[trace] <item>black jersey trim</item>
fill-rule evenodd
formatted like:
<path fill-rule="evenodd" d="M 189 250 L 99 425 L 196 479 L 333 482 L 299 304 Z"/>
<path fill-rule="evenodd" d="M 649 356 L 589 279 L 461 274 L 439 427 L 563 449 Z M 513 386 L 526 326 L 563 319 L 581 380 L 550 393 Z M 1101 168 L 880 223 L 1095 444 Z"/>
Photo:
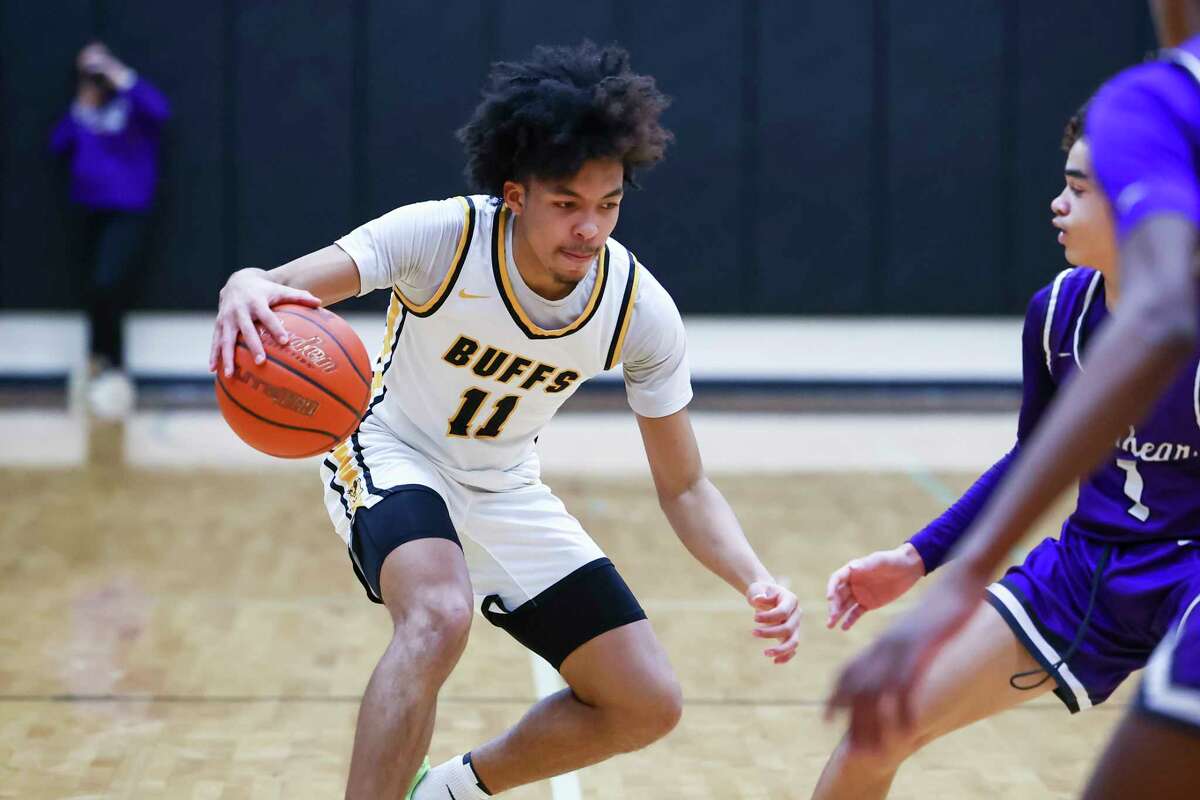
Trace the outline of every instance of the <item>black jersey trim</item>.
<path fill-rule="evenodd" d="M 512 291 L 505 265 L 505 233 L 509 211 L 503 205 L 495 216 L 491 254 L 494 278 L 501 298 L 515 324 L 529 339 L 545 339 L 560 338 L 579 331 L 593 318 L 603 302 L 609 271 L 610 250 L 607 244 L 603 248 L 597 264 L 598 275 L 586 308 L 579 318 L 563 328 L 550 330 L 540 328 L 524 312 Z"/>
<path fill-rule="evenodd" d="M 464 204 L 464 224 L 452 265 L 441 285 L 432 297 L 423 304 L 416 304 L 405 298 L 395 285 L 392 289 L 393 295 L 402 303 L 409 312 L 419 317 L 427 317 L 435 313 L 448 297 L 460 274 L 468 256 L 476 222 L 476 208 L 473 200 L 469 197 L 458 197 L 457 199 Z"/>
<path fill-rule="evenodd" d="M 627 251 L 629 260 L 629 270 L 613 335 L 607 355 L 605 365 L 606 370 L 610 369 L 620 363 L 624 343 L 633 312 L 633 307 L 636 301 L 640 274 L 640 265 L 633 253 Z"/>

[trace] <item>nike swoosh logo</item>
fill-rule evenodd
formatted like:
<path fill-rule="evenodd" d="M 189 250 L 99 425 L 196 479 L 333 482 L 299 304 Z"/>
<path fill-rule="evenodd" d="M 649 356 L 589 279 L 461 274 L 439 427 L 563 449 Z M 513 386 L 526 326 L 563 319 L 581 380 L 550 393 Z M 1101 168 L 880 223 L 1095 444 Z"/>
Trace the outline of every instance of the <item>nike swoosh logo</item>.
<path fill-rule="evenodd" d="M 446 788 L 451 800 L 457 800 L 453 792 L 447 784 Z"/>
<path fill-rule="evenodd" d="M 464 289 L 460 289 L 458 296 L 464 299 L 485 299 L 491 297 L 488 295 L 478 295 L 469 293 Z"/>

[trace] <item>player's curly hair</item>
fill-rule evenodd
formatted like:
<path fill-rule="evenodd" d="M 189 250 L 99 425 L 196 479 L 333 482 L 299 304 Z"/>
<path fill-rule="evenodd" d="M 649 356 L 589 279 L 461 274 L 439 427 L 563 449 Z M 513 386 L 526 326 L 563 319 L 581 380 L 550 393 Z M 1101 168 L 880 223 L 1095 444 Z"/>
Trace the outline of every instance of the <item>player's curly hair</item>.
<path fill-rule="evenodd" d="M 586 161 L 598 158 L 622 160 L 625 181 L 636 188 L 635 171 L 660 161 L 673 135 L 661 126 L 658 119 L 671 100 L 659 91 L 652 77 L 631 71 L 628 52 L 614 44 L 601 48 L 586 39 L 578 46 L 538 46 L 527 61 L 494 63 L 483 89 L 483 98 L 469 122 L 456 133 L 468 155 L 465 175 L 473 190 L 501 197 L 505 181 L 532 178 L 563 178 L 576 174 Z"/>
<path fill-rule="evenodd" d="M 1090 103 L 1090 98 L 1073 114 L 1065 125 L 1061 142 L 1061 147 L 1064 152 L 1069 152 L 1076 142 L 1083 137 L 1085 128 L 1087 111 Z"/>

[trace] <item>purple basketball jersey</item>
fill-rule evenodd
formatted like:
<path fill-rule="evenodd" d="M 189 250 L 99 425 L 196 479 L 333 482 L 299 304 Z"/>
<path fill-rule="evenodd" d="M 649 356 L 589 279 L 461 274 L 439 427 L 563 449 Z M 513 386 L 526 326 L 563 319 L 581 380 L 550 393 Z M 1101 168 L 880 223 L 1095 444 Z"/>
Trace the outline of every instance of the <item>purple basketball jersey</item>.
<path fill-rule="evenodd" d="M 1091 477 L 1080 484 L 1077 508 L 1067 521 L 1067 528 L 1091 538 L 1117 542 L 1200 538 L 1200 358 L 1194 358 L 1142 421 L 1117 440 L 1113 454 Z M 1060 386 L 1083 368 L 1087 346 L 1107 316 L 1104 282 L 1099 273 L 1085 267 L 1063 271 L 1052 285 L 1043 327 L 1043 352 L 1048 372 L 1055 386 Z"/>
<path fill-rule="evenodd" d="M 1194 357 L 1147 417 L 1115 442 L 1112 454 L 1094 474 L 1080 483 L 1077 507 L 1063 528 L 1098 541 L 1129 543 L 1200 538 L 1200 357 Z M 1103 279 L 1099 273 L 1087 268 L 1071 268 L 1060 273 L 1053 283 L 1039 291 L 1029 304 L 1023 332 L 1023 397 L 1015 447 L 977 480 L 958 502 L 910 539 L 930 572 L 940 565 L 969 528 L 1010 467 L 1023 442 L 1035 429 L 1062 384 L 1083 368 L 1084 355 L 1099 326 L 1108 317 Z"/>
<path fill-rule="evenodd" d="M 1107 461 L 1080 485 L 1076 509 L 1065 522 L 1060 539 L 1047 539 L 988 590 L 988 600 L 1047 673 L 1056 680 L 1055 692 L 1072 712 L 1103 702 L 1131 672 L 1141 667 L 1193 598 L 1200 596 L 1200 545 L 1187 541 L 1200 534 L 1200 358 L 1195 356 L 1146 417 L 1119 439 Z M 1063 271 L 1031 304 L 1025 330 L 1040 330 L 1040 353 L 1027 352 L 1024 419 L 1028 408 L 1040 410 L 1049 405 L 1056 390 L 1089 365 L 1085 353 L 1107 316 L 1104 280 L 1094 269 L 1076 268 Z M 1038 676 L 1026 676 L 1028 683 L 1013 685 L 1036 686 Z M 1027 363 L 1040 357 L 1042 364 Z"/>
<path fill-rule="evenodd" d="M 1119 237 L 1124 238 L 1140 220 L 1153 213 L 1178 213 L 1187 217 L 1200 227 L 1200 187 L 1197 180 L 1197 157 L 1200 152 L 1200 36 L 1175 49 L 1164 51 L 1161 58 L 1126 70 L 1104 84 L 1088 107 L 1085 132 L 1090 147 L 1094 171 L 1114 210 Z"/>
<path fill-rule="evenodd" d="M 1200 534 L 1200 357 L 1195 357 L 1144 420 L 1120 437 L 1105 464 L 1080 484 L 1077 507 L 1065 522 L 1060 539 L 1047 539 L 988 590 L 988 600 L 1043 669 L 1042 675 L 1014 676 L 1015 686 L 1030 688 L 1043 684 L 1045 674 L 1055 679 L 1055 692 L 1072 712 L 1103 702 L 1131 672 L 1140 668 L 1195 596 L 1200 596 L 1200 543 L 1179 544 Z M 973 485 L 959 501 L 910 540 L 931 570 L 939 565 L 967 530 L 1012 463 L 1023 442 L 1037 428 L 1060 386 L 1087 367 L 1086 352 L 1107 315 L 1103 276 L 1087 267 L 1064 270 L 1030 302 L 1023 333 L 1023 398 L 1016 446 Z M 1186 665 L 1175 672 L 1188 681 Z"/>

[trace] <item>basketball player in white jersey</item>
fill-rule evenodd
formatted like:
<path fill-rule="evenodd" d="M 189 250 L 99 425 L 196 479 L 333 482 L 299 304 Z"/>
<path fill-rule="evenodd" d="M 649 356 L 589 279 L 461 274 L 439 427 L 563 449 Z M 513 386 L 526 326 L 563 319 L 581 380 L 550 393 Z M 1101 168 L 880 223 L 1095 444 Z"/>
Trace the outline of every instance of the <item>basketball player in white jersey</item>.
<path fill-rule="evenodd" d="M 756 637 L 779 640 L 763 652 L 778 664 L 795 654 L 800 611 L 794 594 L 777 583 L 750 547 L 731 509 L 704 473 L 686 408 L 692 396 L 682 321 L 669 295 L 630 251 L 610 237 L 635 170 L 659 161 L 671 136 L 658 122 L 667 101 L 650 77 L 632 73 L 624 50 L 585 43 L 576 48 L 538 48 L 527 62 L 495 64 L 473 118 L 459 133 L 468 154 L 467 177 L 480 194 L 400 207 L 314 253 L 267 272 L 251 269 L 234 272 L 222 292 L 209 367 L 229 371 L 238 334 L 261 361 L 261 335 L 287 336 L 271 305 L 285 301 L 325 305 L 382 288 L 392 293 L 369 409 L 355 434 L 335 447 L 321 468 L 328 510 L 370 599 L 384 604 L 394 621 L 394 636 L 370 679 L 359 713 L 346 797 L 470 800 L 579 768 L 656 741 L 674 727 L 681 714 L 680 687 L 645 614 L 612 564 L 540 479 L 535 443 L 540 429 L 585 379 L 622 362 L 629 403 L 637 417 L 660 503 L 679 538 L 695 558 L 745 596 L 753 610 Z M 473 593 L 483 597 L 483 615 L 557 668 L 570 688 L 541 700 L 510 731 L 429 771 L 422 759 L 431 739 L 437 693 L 463 651 L 471 622 Z"/>

